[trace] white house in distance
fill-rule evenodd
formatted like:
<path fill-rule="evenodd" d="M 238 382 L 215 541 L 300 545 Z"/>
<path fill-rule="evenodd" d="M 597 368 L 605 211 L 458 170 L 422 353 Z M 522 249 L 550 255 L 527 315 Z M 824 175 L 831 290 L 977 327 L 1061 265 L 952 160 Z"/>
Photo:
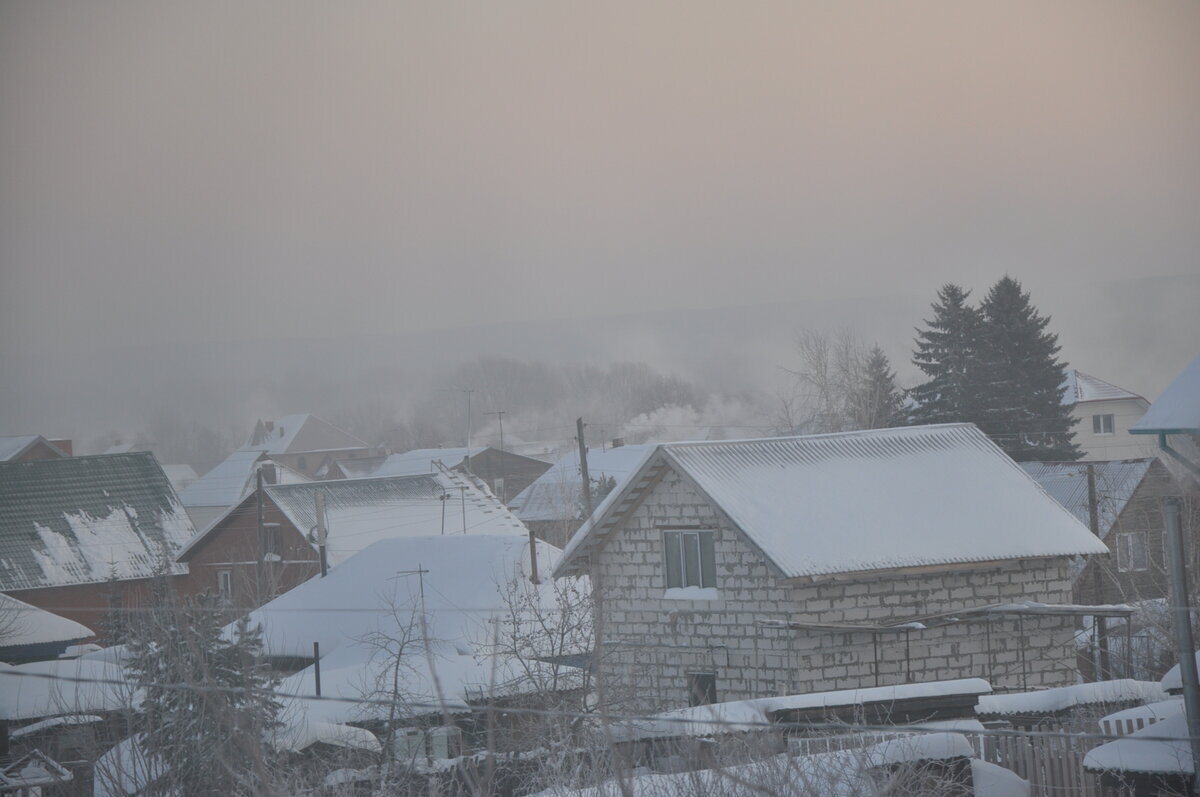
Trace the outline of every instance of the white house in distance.
<path fill-rule="evenodd" d="M 1144 397 L 1075 369 L 1067 369 L 1064 373 L 1064 389 L 1062 403 L 1071 407 L 1072 416 L 1079 422 L 1075 425 L 1075 441 L 1083 452 L 1083 461 L 1103 461 L 1152 457 L 1157 453 L 1152 441 L 1130 435 L 1129 431 L 1145 414 L 1150 404 Z"/>
<path fill-rule="evenodd" d="M 598 609 L 598 674 L 615 694 L 630 689 L 652 708 L 921 681 L 981 677 L 1000 687 L 1059 687 L 1076 679 L 1071 570 L 1073 556 L 1107 553 L 1107 548 L 972 424 L 951 424 L 813 436 L 741 441 L 670 443 L 649 447 L 633 474 L 601 503 L 568 544 L 554 576 L 590 575 Z"/>

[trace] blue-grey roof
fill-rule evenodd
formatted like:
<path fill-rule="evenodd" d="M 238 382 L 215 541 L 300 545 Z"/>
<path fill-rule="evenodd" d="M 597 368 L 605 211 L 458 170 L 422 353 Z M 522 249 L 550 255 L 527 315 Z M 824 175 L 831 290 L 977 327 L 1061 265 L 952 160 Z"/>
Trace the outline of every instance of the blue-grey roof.
<path fill-rule="evenodd" d="M 149 577 L 157 573 L 164 561 L 171 561 L 195 531 L 168 479 L 150 452 L 135 453 L 7 463 L 0 463 L 0 589 L 5 591 Z M 186 567 L 173 564 L 171 572 L 186 573 Z"/>
<path fill-rule="evenodd" d="M 1200 355 L 1185 368 L 1156 400 L 1138 423 L 1129 430 L 1133 434 L 1200 434 Z"/>
<path fill-rule="evenodd" d="M 556 463 L 509 502 L 509 507 L 524 522 L 550 521 L 577 518 L 582 504 L 582 479 L 578 454 L 573 452 L 562 457 Z M 611 478 L 616 480 L 616 490 L 638 466 L 650 445 L 629 445 L 605 450 L 590 448 L 586 451 L 590 479 Z"/>
<path fill-rule="evenodd" d="M 1095 475 L 1099 528 L 1101 537 L 1106 536 L 1154 462 L 1153 458 L 1090 463 Z M 1020 463 L 1022 468 L 1053 498 L 1090 528 L 1090 521 L 1087 472 L 1089 463 L 1049 463 L 1028 462 Z"/>

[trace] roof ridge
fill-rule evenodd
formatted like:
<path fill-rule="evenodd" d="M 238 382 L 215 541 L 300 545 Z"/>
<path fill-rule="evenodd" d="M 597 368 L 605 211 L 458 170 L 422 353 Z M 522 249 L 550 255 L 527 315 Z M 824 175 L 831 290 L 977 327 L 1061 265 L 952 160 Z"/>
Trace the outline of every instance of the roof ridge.
<path fill-rule="evenodd" d="M 799 440 L 815 440 L 841 437 L 882 436 L 890 434 L 913 433 L 917 430 L 927 430 L 961 428 L 977 428 L 975 424 L 967 422 L 948 423 L 890 427 L 799 435 L 786 435 L 757 438 L 743 438 L 724 440 L 702 440 L 666 442 L 642 444 L 666 448 L 721 445 L 726 444 L 777 442 Z"/>

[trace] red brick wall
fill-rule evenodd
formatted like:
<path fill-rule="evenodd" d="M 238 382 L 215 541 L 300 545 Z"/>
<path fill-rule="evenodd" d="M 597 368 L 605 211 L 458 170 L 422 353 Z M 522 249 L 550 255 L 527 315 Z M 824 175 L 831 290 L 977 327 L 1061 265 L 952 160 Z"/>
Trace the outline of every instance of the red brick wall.
<path fill-rule="evenodd" d="M 140 579 L 118 582 L 43 588 L 9 592 L 8 594 L 27 603 L 81 623 L 96 632 L 98 643 L 105 644 L 102 627 L 106 616 L 114 606 L 134 612 L 139 608 L 147 606 L 150 593 L 150 579 Z M 172 581 L 178 586 L 179 578 L 173 576 Z"/>
<path fill-rule="evenodd" d="M 193 596 L 209 591 L 216 595 L 218 588 L 218 571 L 226 570 L 231 572 L 231 604 L 238 609 L 249 610 L 277 595 L 289 590 L 319 573 L 319 560 L 314 548 L 267 497 L 264 506 L 264 522 L 280 524 L 274 531 L 280 561 L 268 561 L 263 565 L 264 584 L 260 595 L 257 585 L 259 545 L 255 496 L 250 496 L 206 535 L 206 539 L 190 552 L 185 560 L 189 566 L 190 574 L 181 578 L 177 588 L 182 595 Z"/>

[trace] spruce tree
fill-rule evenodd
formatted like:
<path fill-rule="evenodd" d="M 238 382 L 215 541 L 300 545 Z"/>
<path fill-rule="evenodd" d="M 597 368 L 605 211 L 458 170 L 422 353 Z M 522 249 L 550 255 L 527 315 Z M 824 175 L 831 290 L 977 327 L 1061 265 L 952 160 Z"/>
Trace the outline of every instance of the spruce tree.
<path fill-rule="evenodd" d="M 1039 314 L 1017 280 L 1006 275 L 992 287 L 980 306 L 982 321 L 979 340 L 980 389 L 982 411 L 976 423 L 1016 461 L 1076 460 L 1081 456 L 1070 427 L 1075 422 L 1061 400 L 1065 363 L 1056 358 L 1060 348 L 1055 334 L 1045 331 L 1051 318 Z"/>
<path fill-rule="evenodd" d="M 914 424 L 958 422 L 977 422 L 980 418 L 979 372 L 978 351 L 981 320 L 980 311 L 968 304 L 969 293 L 957 285 L 948 283 L 938 291 L 937 300 L 932 306 L 934 318 L 925 321 L 927 329 L 919 330 L 912 362 L 930 379 L 909 391 L 913 406 L 908 420 Z"/>
<path fill-rule="evenodd" d="M 901 425 L 903 421 L 902 396 L 895 382 L 895 373 L 891 370 L 889 360 L 880 348 L 876 345 L 868 352 L 864 366 L 860 384 L 853 399 L 855 405 L 853 412 L 858 428 L 867 429 L 883 428 Z"/>
<path fill-rule="evenodd" d="M 255 795 L 266 783 L 266 767 L 272 759 L 267 737 L 278 725 L 279 703 L 269 689 L 273 685 L 262 667 L 262 630 L 248 626 L 243 617 L 229 639 L 222 634 L 220 601 L 206 594 L 188 606 L 179 606 L 168 596 L 158 595 L 153 612 L 130 644 L 129 667 L 145 697 L 135 723 L 147 760 L 161 762 L 164 772 L 151 789 L 151 793 L 210 795 Z"/>

